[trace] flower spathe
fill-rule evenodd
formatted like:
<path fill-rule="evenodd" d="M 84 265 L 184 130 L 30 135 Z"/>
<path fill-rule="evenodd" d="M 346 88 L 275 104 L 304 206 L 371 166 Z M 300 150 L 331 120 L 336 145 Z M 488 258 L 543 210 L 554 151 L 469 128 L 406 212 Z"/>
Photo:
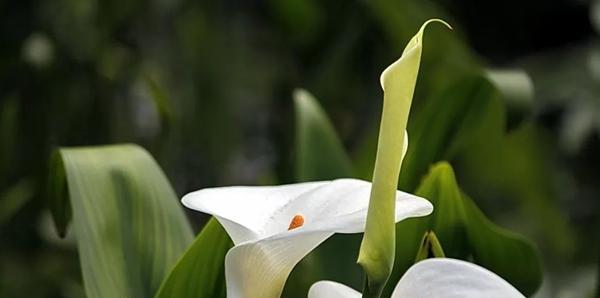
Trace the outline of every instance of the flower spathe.
<path fill-rule="evenodd" d="M 337 179 L 339 180 L 302 183 L 276 186 L 236 186 L 205 189 L 187 194 L 181 201 L 186 207 L 213 215 L 225 229 L 233 241 L 234 247 L 227 253 L 225 261 L 225 271 L 228 297 L 262 297 L 267 298 L 280 296 L 287 277 L 295 265 L 312 250 L 335 233 L 358 233 L 364 231 L 371 183 L 355 179 Z M 398 191 L 396 195 L 396 222 L 411 217 L 425 216 L 432 212 L 433 206 L 425 199 L 406 193 Z"/>
<path fill-rule="evenodd" d="M 392 294 L 391 298 L 418 298 L 422 297 L 435 298 L 477 298 L 481 297 L 492 298 L 524 298 L 521 293 L 506 281 L 494 273 L 482 267 L 465 261 L 448 258 L 432 258 L 417 263 L 407 270 L 396 286 Z M 308 298 L 360 298 L 362 294 L 347 286 L 331 281 L 321 281 L 314 284 L 309 291 Z"/>

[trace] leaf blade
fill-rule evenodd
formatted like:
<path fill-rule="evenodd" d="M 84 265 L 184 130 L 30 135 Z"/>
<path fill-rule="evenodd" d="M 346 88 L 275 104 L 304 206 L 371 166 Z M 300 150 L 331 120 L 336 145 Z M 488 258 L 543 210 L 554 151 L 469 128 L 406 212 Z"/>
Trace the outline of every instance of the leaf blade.
<path fill-rule="evenodd" d="M 294 99 L 296 118 L 296 147 L 297 151 L 296 166 L 296 176 L 297 182 L 332 179 L 346 177 L 351 177 L 353 172 L 351 161 L 326 114 L 313 96 L 305 90 L 301 89 L 297 89 L 294 93 Z"/>
<path fill-rule="evenodd" d="M 447 257 L 466 260 L 472 257 L 475 262 L 494 272 L 506 280 L 526 295 L 531 295 L 540 287 L 542 276 L 540 260 L 535 246 L 523 236 L 499 227 L 489 220 L 473 201 L 460 190 L 452 167 L 446 162 L 440 162 L 431 167 L 429 172 L 415 193 L 430 200 L 434 206 L 433 216 L 405 221 L 398 224 L 396 232 L 399 239 L 396 252 L 396 262 L 390 285 L 394 284 L 414 262 L 414 258 L 418 249 L 418 241 L 425 231 L 432 230 L 437 235 Z M 393 287 L 387 287 L 385 291 L 391 293 Z M 520 266 L 513 266 L 516 262 Z"/>
<path fill-rule="evenodd" d="M 211 218 L 189 248 L 177 263 L 173 269 L 165 279 L 154 298 L 160 298 L 179 297 L 183 298 L 188 297 L 225 297 L 225 289 L 224 262 L 226 253 L 233 245 L 229 237 L 225 231 L 215 219 Z"/>
<path fill-rule="evenodd" d="M 143 148 L 133 145 L 114 145 L 97 147 L 67 148 L 60 149 L 53 157 L 50 183 L 51 209 L 58 228 L 63 231 L 71 220 L 76 234 L 86 294 L 90 297 L 150 297 L 157 290 L 165 275 L 192 240 L 193 234 L 168 180 L 150 155 Z"/>

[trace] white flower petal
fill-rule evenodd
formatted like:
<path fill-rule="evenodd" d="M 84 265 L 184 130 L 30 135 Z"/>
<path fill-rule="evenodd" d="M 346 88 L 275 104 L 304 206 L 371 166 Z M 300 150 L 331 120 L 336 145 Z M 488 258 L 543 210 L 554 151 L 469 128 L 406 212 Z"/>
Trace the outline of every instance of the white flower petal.
<path fill-rule="evenodd" d="M 511 285 L 496 274 L 484 268 L 474 264 L 456 259 L 444 258 L 435 258 L 422 261 L 414 265 L 406 272 L 397 285 L 391 298 L 420 297 L 434 298 L 438 297 L 451 298 L 477 298 L 481 297 L 492 298 L 500 298 L 525 297 Z"/>
<path fill-rule="evenodd" d="M 325 232 L 303 233 L 295 230 L 283 235 L 278 235 L 265 239 L 243 243 L 234 247 L 227 253 L 225 262 L 227 293 L 227 298 L 245 298 L 249 297 L 276 298 L 280 296 L 287 278 L 293 268 L 300 260 L 321 243 L 334 233 Z"/>
<path fill-rule="evenodd" d="M 343 233 L 356 233 L 364 231 L 367 210 L 371 187 L 371 183 L 356 179 L 337 179 L 339 180 L 263 187 L 225 187 L 205 189 L 188 194 L 181 201 L 186 207 L 214 215 L 225 228 L 235 244 L 268 237 L 281 233 L 286 233 L 291 220 L 297 215 L 302 215 L 304 219 L 304 229 L 308 231 L 327 231 Z M 424 216 L 430 214 L 433 209 L 432 205 L 425 199 L 406 193 L 397 191 L 396 222 L 411 217 Z"/>
<path fill-rule="evenodd" d="M 248 241 L 259 239 L 261 237 L 257 233 L 249 229 L 242 225 L 222 217 L 216 216 L 215 217 L 224 228 L 234 243 L 236 245 Z"/>
<path fill-rule="evenodd" d="M 289 219 L 293 213 L 305 214 L 305 224 L 303 228 L 308 231 L 329 231 L 337 233 L 357 233 L 364 232 L 371 188 L 371 183 L 355 179 L 338 179 L 327 185 L 306 193 L 286 207 L 286 212 L 281 212 Z M 434 210 L 432 204 L 427 200 L 408 193 L 397 191 L 396 196 L 396 222 L 412 217 L 426 216 Z"/>
<path fill-rule="evenodd" d="M 364 208 L 355 212 L 336 217 L 328 217 L 318 222 L 314 226 L 307 226 L 306 229 L 334 231 L 336 233 L 360 233 L 364 232 L 366 223 L 367 207 L 365 206 Z M 433 211 L 433 207 L 430 202 L 422 198 L 398 191 L 396 205 L 396 214 L 395 221 L 396 223 L 408 218 L 425 216 L 428 215 Z"/>
<path fill-rule="evenodd" d="M 361 298 L 361 293 L 345 285 L 336 282 L 330 281 L 319 281 L 312 285 L 308 293 L 308 298 Z"/>
<path fill-rule="evenodd" d="M 214 215 L 228 233 L 236 245 L 227 253 L 225 262 L 228 297 L 279 297 L 289 273 L 298 262 L 318 245 L 336 232 L 345 233 L 356 233 L 364 231 L 371 187 L 371 183 L 355 179 L 339 179 L 339 180 L 264 187 L 224 187 L 200 190 L 184 196 L 182 202 L 186 207 Z M 434 207 L 425 199 L 401 192 L 397 192 L 396 221 L 411 217 L 428 215 Z M 288 232 L 289 223 L 300 215 L 301 224 Z"/>
<path fill-rule="evenodd" d="M 265 237 L 264 229 L 271 220 L 274 213 L 303 193 L 310 191 L 316 188 L 331 183 L 327 181 L 323 181 L 274 186 L 234 186 L 203 189 L 186 195 L 182 198 L 182 204 L 189 208 L 216 216 L 219 221 L 225 228 L 235 244 L 246 241 Z M 287 223 L 281 223 L 287 228 Z"/>

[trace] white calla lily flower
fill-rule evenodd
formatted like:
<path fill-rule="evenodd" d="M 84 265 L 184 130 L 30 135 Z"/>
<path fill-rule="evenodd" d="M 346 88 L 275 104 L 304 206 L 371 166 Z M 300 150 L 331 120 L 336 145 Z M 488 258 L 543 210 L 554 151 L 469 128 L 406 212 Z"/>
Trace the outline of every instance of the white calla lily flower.
<path fill-rule="evenodd" d="M 465 261 L 448 258 L 435 258 L 424 260 L 413 265 L 402 277 L 393 291 L 392 298 L 418 298 L 422 297 L 433 298 L 477 298 L 481 297 L 492 298 L 524 298 L 521 293 L 506 281 L 494 273 L 480 266 Z M 331 281 L 321 281 L 314 284 L 309 290 L 308 298 L 361 298 L 361 293 L 345 285 Z"/>
<path fill-rule="evenodd" d="M 234 247 L 226 254 L 225 265 L 227 292 L 228 297 L 267 298 L 280 296 L 289 273 L 300 260 L 320 244 L 335 233 L 364 233 L 371 183 L 355 179 L 338 179 L 338 180 L 260 187 L 236 186 L 205 189 L 190 193 L 183 197 L 182 202 L 186 207 L 213 215 L 220 222 L 234 242 Z M 433 206 L 425 199 L 398 190 L 396 197 L 396 222 L 411 217 L 425 216 L 432 212 Z"/>

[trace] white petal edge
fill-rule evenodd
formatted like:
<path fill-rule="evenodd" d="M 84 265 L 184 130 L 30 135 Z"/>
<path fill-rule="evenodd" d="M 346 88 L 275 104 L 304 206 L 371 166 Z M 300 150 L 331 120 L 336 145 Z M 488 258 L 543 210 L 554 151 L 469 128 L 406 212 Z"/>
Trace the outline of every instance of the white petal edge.
<path fill-rule="evenodd" d="M 288 276 L 295 265 L 311 251 L 333 234 L 328 232 L 315 232 L 313 233 L 297 233 L 292 237 L 275 237 L 243 243 L 234 247 L 228 251 L 225 261 L 225 269 L 227 292 L 227 298 L 252 298 L 256 297 L 267 298 L 279 298 Z"/>
<path fill-rule="evenodd" d="M 437 298 L 477 298 L 481 297 L 492 298 L 520 298 L 524 297 L 521 293 L 506 281 L 494 273 L 480 266 L 465 261 L 448 258 L 435 258 L 422 261 L 414 265 L 406 272 L 397 285 L 392 295 L 392 298 L 420 297 Z"/>
<path fill-rule="evenodd" d="M 235 244 L 251 240 L 262 238 L 263 234 L 263 229 L 275 212 L 302 194 L 329 183 L 330 181 L 311 182 L 274 186 L 237 186 L 210 188 L 204 189 L 186 194 L 181 200 L 182 204 L 188 208 L 213 215 L 218 219 L 232 239 Z"/>
<path fill-rule="evenodd" d="M 329 231 L 337 233 L 360 233 L 364 232 L 368 207 L 368 202 L 359 209 L 351 213 L 344 214 L 337 216 L 327 216 L 317 220 L 313 223 L 309 223 L 297 230 L 303 229 L 306 231 Z M 397 191 L 396 198 L 396 207 L 395 222 L 397 223 L 408 218 L 426 216 L 433 212 L 433 206 L 428 200 L 408 193 Z"/>
<path fill-rule="evenodd" d="M 319 281 L 312 285 L 309 290 L 308 294 L 308 298 L 361 298 L 361 293 L 345 285 L 336 282 L 330 281 Z"/>

